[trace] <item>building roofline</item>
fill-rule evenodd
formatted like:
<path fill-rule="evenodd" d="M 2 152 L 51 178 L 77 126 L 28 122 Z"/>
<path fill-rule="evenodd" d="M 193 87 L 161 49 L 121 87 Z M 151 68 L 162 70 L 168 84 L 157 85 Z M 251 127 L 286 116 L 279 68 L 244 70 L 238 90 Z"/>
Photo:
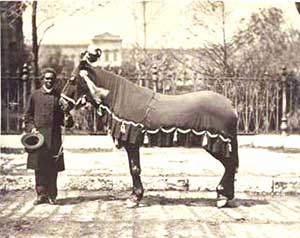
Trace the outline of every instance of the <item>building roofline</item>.
<path fill-rule="evenodd" d="M 82 43 L 78 44 L 68 43 L 58 44 L 60 43 L 48 43 L 50 44 L 46 43 L 48 44 L 43 44 L 40 46 L 45 47 L 86 47 L 90 44 L 88 43 Z"/>

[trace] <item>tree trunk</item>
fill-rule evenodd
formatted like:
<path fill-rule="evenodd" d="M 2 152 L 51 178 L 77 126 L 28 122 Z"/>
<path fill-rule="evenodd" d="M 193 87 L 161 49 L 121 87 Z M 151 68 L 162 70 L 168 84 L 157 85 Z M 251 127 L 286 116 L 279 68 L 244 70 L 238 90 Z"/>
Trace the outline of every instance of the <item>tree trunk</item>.
<path fill-rule="evenodd" d="M 226 34 L 226 30 L 225 13 L 225 4 L 222 0 L 221 2 L 222 6 L 222 26 L 223 42 L 223 74 L 226 75 L 227 73 L 228 64 L 227 63 L 227 49 Z"/>
<path fill-rule="evenodd" d="M 34 1 L 32 5 L 32 49 L 34 65 L 33 71 L 34 79 L 33 77 L 31 88 L 34 89 L 36 88 L 38 72 L 39 72 L 38 63 L 38 45 L 37 26 L 36 22 L 37 10 L 37 1 Z"/>

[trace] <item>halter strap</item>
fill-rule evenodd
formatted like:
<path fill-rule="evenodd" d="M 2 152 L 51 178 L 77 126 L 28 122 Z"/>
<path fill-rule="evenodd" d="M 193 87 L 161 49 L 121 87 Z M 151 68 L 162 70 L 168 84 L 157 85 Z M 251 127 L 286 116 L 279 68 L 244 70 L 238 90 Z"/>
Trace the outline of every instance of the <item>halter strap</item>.
<path fill-rule="evenodd" d="M 81 101 L 82 99 L 85 95 L 81 97 L 76 101 L 70 97 L 66 95 L 63 93 L 70 84 L 70 78 L 64 86 L 62 90 L 62 93 L 60 95 L 62 98 L 70 102 L 74 105 L 78 105 Z"/>

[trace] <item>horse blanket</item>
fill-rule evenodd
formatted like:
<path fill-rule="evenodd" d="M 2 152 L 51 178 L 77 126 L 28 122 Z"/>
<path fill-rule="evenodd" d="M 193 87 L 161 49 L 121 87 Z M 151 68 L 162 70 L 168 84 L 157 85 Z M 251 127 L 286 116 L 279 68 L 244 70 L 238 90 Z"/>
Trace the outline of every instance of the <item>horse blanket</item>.
<path fill-rule="evenodd" d="M 110 91 L 108 95 L 101 106 L 104 112 L 103 122 L 107 124 L 111 130 L 111 134 L 115 139 L 132 143 L 142 143 L 145 134 L 154 134 L 160 131 L 167 133 L 192 133 L 208 143 L 206 137 L 214 143 L 218 141 L 226 144 L 236 137 L 237 123 L 237 115 L 230 101 L 225 97 L 217 93 L 210 91 L 203 91 L 179 95 L 164 95 L 154 92 L 147 88 L 141 87 L 120 76 L 104 70 L 99 67 L 92 67 L 84 63 L 80 68 L 87 70 L 89 76 L 98 87 L 102 87 Z"/>

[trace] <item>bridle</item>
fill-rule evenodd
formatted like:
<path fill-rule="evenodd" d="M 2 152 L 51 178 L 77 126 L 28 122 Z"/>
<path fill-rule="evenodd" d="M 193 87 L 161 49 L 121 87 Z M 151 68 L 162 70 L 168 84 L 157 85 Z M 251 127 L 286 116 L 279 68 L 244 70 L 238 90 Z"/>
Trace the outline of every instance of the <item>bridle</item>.
<path fill-rule="evenodd" d="M 69 111 L 73 109 L 75 107 L 79 108 L 77 107 L 80 105 L 84 105 L 87 103 L 87 99 L 89 99 L 89 102 L 97 108 L 97 111 L 100 116 L 102 115 L 101 110 L 102 100 L 100 95 L 107 95 L 109 91 L 98 87 L 88 78 L 87 73 L 83 75 L 82 74 L 86 70 L 79 70 L 78 69 L 74 72 L 79 74 L 81 78 L 83 78 L 86 84 L 89 89 L 89 93 L 88 95 L 84 94 L 79 98 L 76 101 L 65 93 L 66 92 L 68 91 L 68 86 L 69 88 L 71 84 L 75 82 L 76 78 L 75 76 L 70 77 L 64 86 L 61 92 L 60 99 L 61 103 L 64 108 L 67 103 L 71 103 L 72 107 Z M 81 62 L 86 62 L 90 65 L 93 66 L 93 62 L 90 61 L 90 56 L 88 51 L 82 53 L 81 58 L 82 58 Z M 96 49 L 96 53 L 91 55 L 95 55 L 99 59 L 102 53 L 101 49 Z M 66 112 L 69 110 L 65 108 L 62 109 Z"/>
<path fill-rule="evenodd" d="M 85 105 L 87 101 L 86 98 L 88 96 L 84 95 L 83 95 L 76 101 L 64 93 L 71 84 L 72 83 L 76 80 L 74 76 L 70 77 L 67 82 L 64 86 L 61 92 L 60 99 L 60 100 L 62 104 L 66 104 L 66 102 L 70 103 L 73 105 L 72 109 L 80 104 Z M 88 50 L 82 53 L 81 54 L 81 62 L 85 61 L 89 63 L 87 64 L 93 65 L 93 62 L 97 62 L 98 61 L 94 59 L 100 59 L 102 53 L 101 49 L 98 48 L 94 49 L 89 50 L 91 51 Z M 97 100 L 95 100 L 96 104 L 101 104 L 101 102 L 97 102 Z M 94 52 L 89 52 L 92 51 Z"/>
<path fill-rule="evenodd" d="M 66 92 L 68 87 L 70 87 L 71 84 L 75 79 L 74 80 L 72 76 L 66 83 L 63 88 L 60 95 L 60 101 L 62 106 L 65 107 L 63 106 L 67 103 L 65 102 L 70 103 L 72 104 L 72 108 L 69 111 L 73 108 L 81 104 L 84 105 L 86 104 L 86 95 L 83 95 L 76 101 L 72 98 L 66 95 L 65 92 Z M 66 108 L 63 108 L 64 111 L 66 111 Z"/>

